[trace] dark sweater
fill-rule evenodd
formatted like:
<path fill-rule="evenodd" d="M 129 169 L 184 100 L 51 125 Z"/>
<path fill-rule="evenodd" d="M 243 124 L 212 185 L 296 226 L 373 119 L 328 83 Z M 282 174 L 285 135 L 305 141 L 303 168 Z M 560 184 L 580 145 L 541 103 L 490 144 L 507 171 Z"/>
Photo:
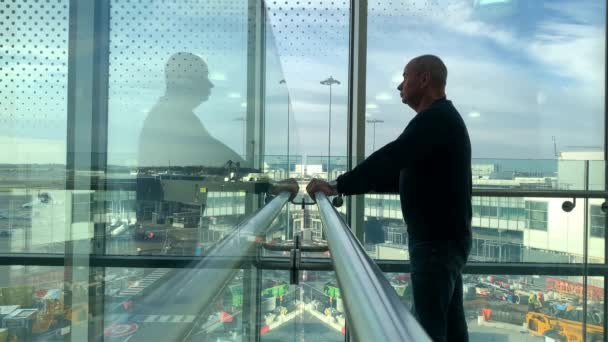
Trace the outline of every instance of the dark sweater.
<path fill-rule="evenodd" d="M 430 107 L 416 115 L 397 139 L 378 150 L 352 170 L 338 177 L 337 184 L 338 192 L 347 195 L 370 193 L 400 193 L 402 211 L 410 237 L 416 240 L 443 240 L 460 239 L 470 234 L 472 210 L 471 205 L 472 182 L 471 169 L 471 146 L 469 136 L 463 119 L 449 100 L 443 98 L 434 102 Z"/>

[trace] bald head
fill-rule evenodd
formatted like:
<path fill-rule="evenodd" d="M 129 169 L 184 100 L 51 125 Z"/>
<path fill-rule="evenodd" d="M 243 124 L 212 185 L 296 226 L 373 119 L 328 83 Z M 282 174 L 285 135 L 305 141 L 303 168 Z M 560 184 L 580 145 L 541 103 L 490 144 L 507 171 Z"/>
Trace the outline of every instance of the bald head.
<path fill-rule="evenodd" d="M 421 111 L 428 107 L 431 103 L 438 99 L 445 97 L 445 89 L 447 77 L 447 69 L 444 63 L 437 56 L 431 55 L 422 55 L 411 60 L 406 66 L 403 73 L 403 81 L 398 87 L 402 101 L 417 112 Z"/>
<path fill-rule="evenodd" d="M 433 55 L 423 55 L 415 58 L 410 61 L 407 65 L 411 65 L 413 71 L 417 73 L 428 73 L 430 77 L 430 83 L 436 86 L 441 87 L 445 87 L 447 79 L 447 69 L 445 65 L 442 60 L 438 57 Z"/>

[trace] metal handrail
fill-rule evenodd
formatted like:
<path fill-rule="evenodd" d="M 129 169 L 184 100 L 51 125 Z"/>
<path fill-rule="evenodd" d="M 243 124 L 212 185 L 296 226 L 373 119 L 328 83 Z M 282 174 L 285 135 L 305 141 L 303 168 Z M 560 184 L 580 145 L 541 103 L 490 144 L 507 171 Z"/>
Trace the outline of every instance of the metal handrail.
<path fill-rule="evenodd" d="M 348 226 L 341 218 L 326 196 L 321 191 L 315 194 L 322 222 L 324 226 L 333 264 L 343 300 L 350 329 L 356 341 L 431 341 L 426 333 L 404 305 L 399 299 L 396 293 L 380 269 L 367 254 Z"/>
<path fill-rule="evenodd" d="M 550 198 L 601 198 L 608 199 L 608 191 L 598 190 L 599 191 L 587 190 L 539 190 L 515 189 L 493 189 L 489 188 L 487 189 L 473 188 L 472 193 L 473 196 L 495 197 L 527 197 Z"/>

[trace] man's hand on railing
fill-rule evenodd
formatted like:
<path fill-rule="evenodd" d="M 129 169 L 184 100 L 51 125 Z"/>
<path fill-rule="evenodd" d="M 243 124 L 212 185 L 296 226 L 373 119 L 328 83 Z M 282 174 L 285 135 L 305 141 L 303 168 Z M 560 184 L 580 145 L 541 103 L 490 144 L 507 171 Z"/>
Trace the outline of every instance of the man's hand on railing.
<path fill-rule="evenodd" d="M 338 194 L 336 188 L 332 186 L 326 181 L 313 178 L 307 186 L 306 190 L 312 199 L 316 201 L 315 194 L 320 191 L 324 193 L 327 196 L 334 196 Z"/>
<path fill-rule="evenodd" d="M 290 192 L 291 194 L 289 200 L 290 202 L 295 198 L 299 191 L 299 186 L 296 180 L 292 178 L 286 179 L 272 185 L 269 193 L 273 195 L 277 195 L 283 192 Z"/>

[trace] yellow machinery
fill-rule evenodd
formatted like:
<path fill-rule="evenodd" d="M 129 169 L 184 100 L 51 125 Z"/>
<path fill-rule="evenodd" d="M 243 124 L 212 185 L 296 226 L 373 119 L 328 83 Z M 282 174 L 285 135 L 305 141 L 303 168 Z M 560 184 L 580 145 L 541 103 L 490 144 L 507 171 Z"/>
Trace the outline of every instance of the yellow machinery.
<path fill-rule="evenodd" d="M 529 312 L 526 316 L 526 323 L 529 331 L 532 335 L 539 336 L 556 335 L 553 337 L 559 337 L 565 342 L 576 342 L 583 341 L 582 327 L 583 311 L 579 308 L 570 307 L 568 310 L 557 316 L 552 316 L 544 313 L 536 312 Z M 592 320 L 588 318 L 586 328 L 587 337 L 585 341 L 596 342 L 603 341 L 603 327 Z"/>

